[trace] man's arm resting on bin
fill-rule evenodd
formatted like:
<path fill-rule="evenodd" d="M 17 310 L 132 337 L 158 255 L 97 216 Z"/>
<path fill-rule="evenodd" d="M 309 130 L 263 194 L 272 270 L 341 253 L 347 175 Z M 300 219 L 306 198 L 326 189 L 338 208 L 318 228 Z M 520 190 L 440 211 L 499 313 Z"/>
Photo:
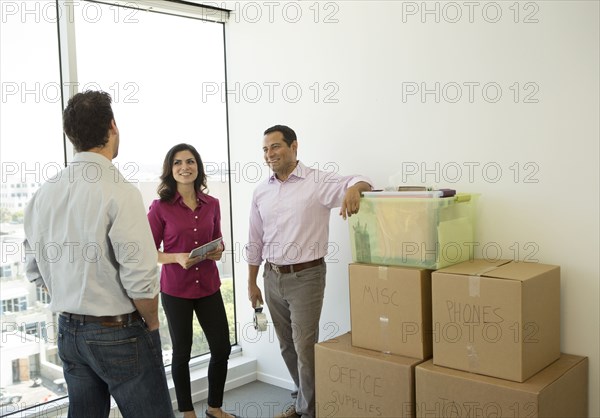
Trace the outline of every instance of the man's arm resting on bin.
<path fill-rule="evenodd" d="M 344 197 L 340 211 L 340 215 L 345 219 L 353 214 L 358 213 L 360 207 L 360 203 L 361 193 L 365 191 L 371 191 L 372 187 L 368 182 L 361 181 L 348 188 Z"/>

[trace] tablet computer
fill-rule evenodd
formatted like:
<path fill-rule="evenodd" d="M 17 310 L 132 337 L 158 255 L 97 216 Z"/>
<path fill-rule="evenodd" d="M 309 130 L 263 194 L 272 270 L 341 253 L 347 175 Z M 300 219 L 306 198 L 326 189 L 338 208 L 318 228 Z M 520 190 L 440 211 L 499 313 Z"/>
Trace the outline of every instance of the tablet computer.
<path fill-rule="evenodd" d="M 222 237 L 220 237 L 203 245 L 196 248 L 191 251 L 189 255 L 190 258 L 201 256 L 204 256 L 209 252 L 213 251 L 218 248 L 222 241 Z"/>

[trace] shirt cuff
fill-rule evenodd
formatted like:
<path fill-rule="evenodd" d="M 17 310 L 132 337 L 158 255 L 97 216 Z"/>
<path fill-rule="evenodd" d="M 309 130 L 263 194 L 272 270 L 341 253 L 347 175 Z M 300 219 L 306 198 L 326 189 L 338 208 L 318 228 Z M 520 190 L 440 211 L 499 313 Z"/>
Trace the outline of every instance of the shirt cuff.
<path fill-rule="evenodd" d="M 373 188 L 373 182 L 367 177 L 359 176 L 355 176 L 357 177 L 353 177 L 348 183 L 348 185 L 347 187 L 349 188 L 355 185 L 360 182 L 364 182 L 368 183 L 371 187 L 372 190 Z"/>

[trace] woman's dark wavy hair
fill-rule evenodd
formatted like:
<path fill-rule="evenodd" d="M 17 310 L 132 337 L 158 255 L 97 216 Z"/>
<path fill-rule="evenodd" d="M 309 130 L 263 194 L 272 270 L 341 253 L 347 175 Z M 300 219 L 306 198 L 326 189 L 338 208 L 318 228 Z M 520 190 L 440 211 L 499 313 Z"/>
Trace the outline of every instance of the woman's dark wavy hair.
<path fill-rule="evenodd" d="M 161 181 L 157 190 L 161 201 L 172 201 L 177 193 L 177 183 L 173 177 L 172 172 L 172 168 L 174 163 L 175 155 L 179 152 L 187 150 L 191 152 L 195 158 L 198 169 L 198 175 L 194 182 L 194 189 L 196 193 L 201 192 L 206 193 L 207 187 L 207 180 L 202 160 L 197 150 L 192 145 L 181 143 L 171 148 L 167 153 L 164 160 L 162 173 L 160 177 Z"/>
<path fill-rule="evenodd" d="M 111 123 L 114 118 L 111 106 L 111 97 L 107 92 L 87 90 L 87 91 L 74 95 L 69 101 L 63 113 L 63 130 L 73 145 L 77 152 L 87 151 L 93 148 L 105 146 L 108 141 L 109 133 L 108 133 Z"/>

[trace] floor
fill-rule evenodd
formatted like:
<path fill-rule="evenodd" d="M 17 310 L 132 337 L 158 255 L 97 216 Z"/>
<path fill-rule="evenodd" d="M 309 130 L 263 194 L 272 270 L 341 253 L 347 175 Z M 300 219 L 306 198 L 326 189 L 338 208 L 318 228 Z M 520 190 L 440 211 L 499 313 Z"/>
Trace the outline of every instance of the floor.
<path fill-rule="evenodd" d="M 292 404 L 291 391 L 259 381 L 255 381 L 248 384 L 226 392 L 224 396 L 224 400 L 223 409 L 228 412 L 244 418 L 269 418 L 280 413 Z M 198 418 L 204 418 L 207 406 L 205 400 L 194 405 Z M 182 413 L 175 411 L 176 418 L 183 417 Z"/>

